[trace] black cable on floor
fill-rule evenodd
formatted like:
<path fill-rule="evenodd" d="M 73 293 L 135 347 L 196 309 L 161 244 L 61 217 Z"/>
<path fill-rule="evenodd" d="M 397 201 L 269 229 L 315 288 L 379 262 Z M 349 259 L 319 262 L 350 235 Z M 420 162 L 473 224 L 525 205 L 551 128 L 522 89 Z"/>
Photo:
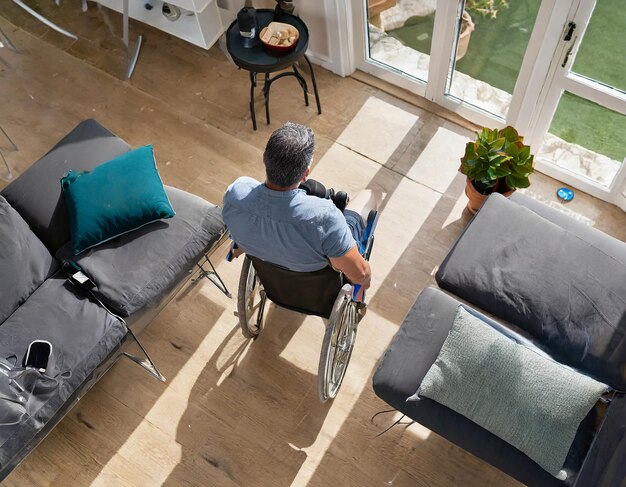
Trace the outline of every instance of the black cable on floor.
<path fill-rule="evenodd" d="M 387 428 L 375 436 L 376 438 L 382 435 L 398 424 L 403 424 L 407 425 L 407 427 L 414 423 L 416 421 L 411 420 L 411 421 L 405 423 L 401 423 L 402 419 L 407 415 L 403 414 L 400 418 Z M 396 409 L 388 409 L 390 410 L 386 410 L 380 411 L 376 413 L 370 418 L 370 421 L 373 425 L 373 421 L 375 417 L 381 414 L 393 412 L 396 412 Z"/>

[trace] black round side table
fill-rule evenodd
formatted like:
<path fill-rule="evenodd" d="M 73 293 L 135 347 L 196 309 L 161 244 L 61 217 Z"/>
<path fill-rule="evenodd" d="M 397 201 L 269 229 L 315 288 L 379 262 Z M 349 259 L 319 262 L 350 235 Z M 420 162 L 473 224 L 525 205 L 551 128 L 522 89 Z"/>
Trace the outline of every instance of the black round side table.
<path fill-rule="evenodd" d="M 305 105 L 309 105 L 307 89 L 307 84 L 296 65 L 297 60 L 304 58 L 309 67 L 317 106 L 318 114 L 321 114 L 321 106 L 312 64 L 305 54 L 309 40 L 309 33 L 306 24 L 298 17 L 283 12 L 277 13 L 270 9 L 260 9 L 256 11 L 259 32 L 272 21 L 282 22 L 292 25 L 298 29 L 300 37 L 295 47 L 287 52 L 279 52 L 270 50 L 263 46 L 260 41 L 253 47 L 248 48 L 244 47 L 244 39 L 239 33 L 236 20 L 231 24 L 227 32 L 227 49 L 237 67 L 250 71 L 250 111 L 254 130 L 257 129 L 254 99 L 254 91 L 257 84 L 257 74 L 265 73 L 263 89 L 267 124 L 270 124 L 269 103 L 269 97 L 271 84 L 282 77 L 291 76 L 295 77 L 303 90 Z M 293 69 L 270 78 L 271 73 L 283 70 L 289 67 Z"/>

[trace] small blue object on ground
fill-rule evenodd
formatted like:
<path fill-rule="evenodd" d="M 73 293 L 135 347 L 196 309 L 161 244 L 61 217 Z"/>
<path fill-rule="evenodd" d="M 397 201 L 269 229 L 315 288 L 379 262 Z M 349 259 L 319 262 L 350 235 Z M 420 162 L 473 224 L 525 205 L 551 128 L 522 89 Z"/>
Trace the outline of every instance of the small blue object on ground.
<path fill-rule="evenodd" d="M 567 202 L 571 201 L 574 197 L 574 191 L 571 189 L 564 187 L 558 189 L 556 193 L 558 198 L 563 202 Z"/>

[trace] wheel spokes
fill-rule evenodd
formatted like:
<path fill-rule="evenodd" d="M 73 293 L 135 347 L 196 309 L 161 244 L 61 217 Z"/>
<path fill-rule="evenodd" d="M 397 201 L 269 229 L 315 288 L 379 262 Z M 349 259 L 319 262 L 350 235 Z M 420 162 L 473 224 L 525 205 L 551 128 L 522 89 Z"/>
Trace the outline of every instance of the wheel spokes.
<path fill-rule="evenodd" d="M 354 306 L 348 301 L 342 305 L 346 307 L 340 315 L 339 321 L 333 334 L 331 341 L 331 350 L 329 354 L 326 382 L 327 386 L 327 393 L 329 397 L 334 397 L 341 384 L 346 371 L 351 354 L 356 332 L 356 323 L 357 323 Z"/>

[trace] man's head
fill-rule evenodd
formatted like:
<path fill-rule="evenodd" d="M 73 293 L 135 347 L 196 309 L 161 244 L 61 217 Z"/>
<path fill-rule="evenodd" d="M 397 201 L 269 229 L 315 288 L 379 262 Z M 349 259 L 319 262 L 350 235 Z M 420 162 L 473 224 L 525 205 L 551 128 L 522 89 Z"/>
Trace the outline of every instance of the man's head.
<path fill-rule="evenodd" d="M 272 133 L 267 143 L 264 155 L 267 181 L 276 186 L 285 188 L 300 182 L 305 176 L 312 161 L 315 145 L 314 132 L 308 127 L 292 122 L 288 122 Z"/>

